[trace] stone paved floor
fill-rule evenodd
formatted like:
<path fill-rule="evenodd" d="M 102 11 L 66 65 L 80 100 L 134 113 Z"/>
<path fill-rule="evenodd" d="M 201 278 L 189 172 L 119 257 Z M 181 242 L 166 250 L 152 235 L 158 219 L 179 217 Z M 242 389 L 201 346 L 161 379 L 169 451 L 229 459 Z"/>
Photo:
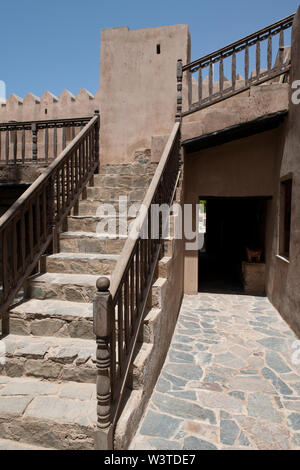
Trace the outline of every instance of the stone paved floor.
<path fill-rule="evenodd" d="M 132 449 L 291 449 L 300 449 L 300 365 L 292 364 L 300 360 L 300 344 L 294 344 L 297 338 L 266 298 L 237 295 L 209 294 L 185 296 L 170 349 L 159 379 L 140 426 L 131 445 Z"/>

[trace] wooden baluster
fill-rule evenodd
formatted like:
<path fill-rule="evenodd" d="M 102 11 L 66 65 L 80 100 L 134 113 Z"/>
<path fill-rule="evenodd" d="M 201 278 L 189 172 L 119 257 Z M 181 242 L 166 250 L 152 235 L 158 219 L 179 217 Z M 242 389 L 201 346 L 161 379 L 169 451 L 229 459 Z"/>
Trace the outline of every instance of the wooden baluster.
<path fill-rule="evenodd" d="M 233 92 L 236 88 L 236 75 L 237 77 L 236 70 L 236 53 L 234 50 L 232 57 L 232 86 Z"/>
<path fill-rule="evenodd" d="M 118 350 L 119 368 L 119 372 L 121 378 L 124 366 L 124 322 L 123 301 L 123 289 L 122 287 L 119 296 L 117 305 L 118 313 Z"/>
<path fill-rule="evenodd" d="M 78 164 L 79 170 L 79 186 L 81 186 L 82 182 L 82 157 L 83 159 L 82 154 L 82 144 L 80 144 L 79 147 L 79 166 Z"/>
<path fill-rule="evenodd" d="M 125 341 L 126 353 L 130 352 L 129 351 L 130 335 L 130 313 L 129 304 L 130 300 L 129 295 L 129 270 L 126 275 L 124 286 L 124 309 L 125 337 Z"/>
<path fill-rule="evenodd" d="M 61 188 L 60 173 L 58 170 L 55 178 L 56 182 L 55 187 L 56 185 L 56 210 L 58 214 L 60 212 L 61 204 Z M 53 190 L 55 189 L 53 186 Z"/>
<path fill-rule="evenodd" d="M 213 64 L 214 63 L 210 62 L 209 67 L 209 97 L 211 98 L 213 94 Z"/>
<path fill-rule="evenodd" d="M 30 201 L 28 212 L 29 228 L 29 234 L 28 232 L 29 240 L 29 254 L 30 256 L 29 259 L 31 263 L 33 259 L 34 246 L 33 233 L 34 230 L 33 227 L 33 209 L 32 205 L 33 203 L 34 202 Z"/>
<path fill-rule="evenodd" d="M 135 284 L 136 304 L 136 318 L 139 314 L 140 302 L 141 282 L 140 277 L 140 240 L 141 239 L 137 240 L 136 249 L 136 261 L 135 266 L 136 270 L 135 277 L 136 281 Z"/>
<path fill-rule="evenodd" d="M 256 77 L 259 78 L 260 72 L 260 66 L 261 54 L 260 41 L 258 37 L 258 42 L 256 44 Z"/>
<path fill-rule="evenodd" d="M 117 375 L 117 351 L 116 330 L 117 323 L 116 318 L 116 308 L 112 306 L 111 311 L 111 342 L 110 346 L 111 356 L 111 369 L 110 373 L 111 391 L 111 399 L 114 400 L 115 396 L 115 385 L 117 381 L 116 379 Z"/>
<path fill-rule="evenodd" d="M 42 191 L 42 223 L 43 237 L 43 241 L 45 241 L 47 236 L 47 206 L 46 191 L 46 187 L 44 187 Z"/>
<path fill-rule="evenodd" d="M 177 107 L 175 119 L 176 122 L 181 120 L 182 106 L 182 81 L 183 77 L 182 64 L 182 59 L 177 60 Z"/>
<path fill-rule="evenodd" d="M 25 130 L 23 127 L 22 132 L 22 138 L 21 151 L 22 163 L 26 162 L 25 161 L 25 156 L 26 158 L 25 151 Z"/>
<path fill-rule="evenodd" d="M 34 122 L 31 127 L 32 133 L 32 158 L 33 162 L 37 162 L 37 126 Z"/>
<path fill-rule="evenodd" d="M 57 157 L 57 129 L 58 128 L 54 127 L 53 134 L 53 145 L 54 159 L 58 158 Z"/>
<path fill-rule="evenodd" d="M 281 67 L 283 65 L 284 47 L 284 34 L 283 30 L 280 31 L 279 44 L 279 66 Z"/>
<path fill-rule="evenodd" d="M 202 101 L 203 91 L 203 84 L 202 73 L 202 69 L 200 65 L 198 76 L 198 101 L 199 105 L 200 105 Z"/>
<path fill-rule="evenodd" d="M 45 159 L 47 163 L 48 161 L 49 145 L 49 134 L 48 127 L 46 127 L 45 130 Z"/>
<path fill-rule="evenodd" d="M 25 223 L 25 216 L 24 211 L 22 211 L 21 220 L 21 256 L 22 270 L 24 273 L 26 266 L 26 244 L 25 242 L 26 238 Z"/>
<path fill-rule="evenodd" d="M 7 165 L 9 162 L 9 131 L 7 128 L 6 133 L 5 145 L 6 151 L 5 149 L 6 161 Z"/>
<path fill-rule="evenodd" d="M 63 162 L 63 164 L 61 167 L 61 172 L 60 170 L 61 178 L 61 200 L 62 210 L 64 210 L 66 205 L 65 190 L 65 165 Z"/>
<path fill-rule="evenodd" d="M 13 133 L 13 151 L 14 163 L 18 162 L 17 161 L 17 130 L 14 130 Z"/>
<path fill-rule="evenodd" d="M 219 64 L 219 88 L 221 95 L 223 95 L 224 83 L 224 71 L 223 62 L 223 58 L 221 57 Z"/>
<path fill-rule="evenodd" d="M 268 40 L 267 58 L 267 62 L 268 70 L 269 72 L 272 68 L 272 37 L 270 33 Z"/>
<path fill-rule="evenodd" d="M 13 278 L 13 282 L 11 287 L 15 287 L 17 282 L 18 276 L 18 252 L 17 231 L 17 224 L 16 220 L 13 221 L 12 234 L 12 258 Z"/>
<path fill-rule="evenodd" d="M 41 238 L 41 223 L 40 204 L 40 193 L 38 193 L 36 197 L 36 201 L 35 222 L 36 235 L 37 245 L 39 247 L 41 243 L 40 236 Z"/>
<path fill-rule="evenodd" d="M 192 74 L 190 70 L 187 71 L 188 87 L 188 109 L 191 110 L 192 106 L 192 101 L 193 99 L 192 94 L 193 90 L 192 87 Z"/>
<path fill-rule="evenodd" d="M 245 51 L 245 86 L 247 86 L 249 82 L 249 47 L 247 43 Z"/>
<path fill-rule="evenodd" d="M 9 294 L 10 284 L 9 268 L 8 259 L 8 230 L 4 229 L 2 237 L 2 272 L 3 294 L 3 298 L 4 302 L 6 300 Z M 9 334 L 9 315 L 7 311 L 2 313 L 2 335 L 5 335 Z"/>
<path fill-rule="evenodd" d="M 68 204 L 70 200 L 70 190 L 71 192 L 70 183 L 71 183 L 70 178 L 70 159 L 68 159 L 65 166 L 66 168 L 66 199 Z"/>
<path fill-rule="evenodd" d="M 72 126 L 72 141 L 75 137 L 75 126 Z"/>
<path fill-rule="evenodd" d="M 94 322 L 94 333 L 96 336 L 97 351 L 96 356 L 97 378 L 97 419 L 96 446 L 97 450 L 112 450 L 113 446 L 113 435 L 111 411 L 111 389 L 111 354 L 110 347 L 113 316 L 112 299 L 109 290 L 110 280 L 106 278 L 99 278 L 97 281 L 97 293 L 95 297 L 93 308 Z"/>
<path fill-rule="evenodd" d="M 76 154 L 75 156 L 75 151 L 73 151 L 71 156 L 70 159 L 71 170 L 70 179 L 70 185 L 71 199 L 73 200 L 75 192 L 76 192 L 75 181 L 75 160 Z"/>
<path fill-rule="evenodd" d="M 134 325 L 135 313 L 135 274 L 134 258 L 132 258 L 132 260 L 130 268 L 130 319 L 131 329 L 130 334 L 132 334 Z"/>
<path fill-rule="evenodd" d="M 62 132 L 62 149 L 63 151 L 66 147 L 66 127 L 63 127 Z"/>

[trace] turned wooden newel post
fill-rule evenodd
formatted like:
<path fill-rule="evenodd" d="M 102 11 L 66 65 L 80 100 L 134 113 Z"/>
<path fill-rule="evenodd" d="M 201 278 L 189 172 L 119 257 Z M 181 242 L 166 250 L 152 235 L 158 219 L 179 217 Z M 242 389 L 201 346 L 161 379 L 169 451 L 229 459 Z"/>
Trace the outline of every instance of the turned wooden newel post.
<path fill-rule="evenodd" d="M 112 299 L 109 290 L 110 282 L 108 278 L 104 277 L 100 277 L 97 281 L 96 285 L 98 291 L 95 297 L 93 306 L 94 332 L 96 336 L 97 350 L 96 355 L 97 377 L 97 417 L 96 450 L 113 450 L 113 441 L 111 415 L 111 393 L 110 374 L 111 362 L 110 345 L 111 329 L 112 307 Z"/>
<path fill-rule="evenodd" d="M 37 126 L 34 122 L 31 127 L 32 129 L 32 158 L 35 163 L 37 160 Z"/>
<path fill-rule="evenodd" d="M 182 105 L 182 82 L 183 78 L 182 63 L 182 59 L 177 60 L 177 109 L 176 114 L 175 121 L 181 121 Z"/>

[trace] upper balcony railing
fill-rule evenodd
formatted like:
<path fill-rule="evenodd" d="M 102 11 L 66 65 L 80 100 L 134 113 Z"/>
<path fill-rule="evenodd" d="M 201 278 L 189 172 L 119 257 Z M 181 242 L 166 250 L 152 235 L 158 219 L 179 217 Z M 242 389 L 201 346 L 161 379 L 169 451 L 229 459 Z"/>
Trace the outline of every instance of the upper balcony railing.
<path fill-rule="evenodd" d="M 12 121 L 5 123 L 0 123 L 0 165 L 10 165 L 35 163 L 46 164 L 56 158 L 66 147 L 69 142 L 74 139 L 77 135 L 90 120 L 90 116 L 81 118 L 46 120 L 42 121 L 16 122 Z"/>
<path fill-rule="evenodd" d="M 177 88 L 178 92 L 177 103 L 177 121 L 182 116 L 187 115 L 242 92 L 254 85 L 258 85 L 288 72 L 290 68 L 290 57 L 285 46 L 285 37 L 292 28 L 294 14 L 254 33 L 219 50 L 183 66 L 180 59 L 177 64 Z M 182 112 L 182 89 L 183 73 L 187 73 L 188 97 L 187 109 Z M 226 78 L 226 73 L 230 74 L 230 79 Z M 251 67 L 255 70 L 250 74 Z M 197 72 L 197 79 L 193 77 Z"/>

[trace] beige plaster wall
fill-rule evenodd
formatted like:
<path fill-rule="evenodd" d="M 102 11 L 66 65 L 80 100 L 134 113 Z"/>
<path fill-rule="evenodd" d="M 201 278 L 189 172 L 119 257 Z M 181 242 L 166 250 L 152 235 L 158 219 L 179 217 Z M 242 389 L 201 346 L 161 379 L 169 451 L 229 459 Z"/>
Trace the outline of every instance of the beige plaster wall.
<path fill-rule="evenodd" d="M 300 334 L 300 203 L 300 105 L 296 105 L 290 100 L 285 143 L 284 145 L 283 156 L 278 177 L 275 212 L 276 220 L 273 246 L 272 247 L 272 262 L 267 289 L 268 295 L 274 305 L 299 336 Z M 279 234 L 278 226 L 279 216 L 279 177 L 283 177 L 289 173 L 293 173 L 292 206 L 291 237 L 290 252 L 290 260 L 287 262 L 277 257 L 278 252 Z M 290 77 L 290 83 L 300 79 L 300 10 L 299 8 L 294 21 L 292 37 L 292 48 L 291 52 L 292 62 Z M 293 90 L 289 90 L 291 95 Z"/>
<path fill-rule="evenodd" d="M 181 58 L 185 64 L 189 59 L 190 49 L 189 33 L 187 24 L 129 31 L 128 27 L 123 27 L 103 30 L 101 34 L 100 104 L 101 113 L 100 148 L 102 162 L 123 162 L 132 160 L 134 151 L 138 148 L 151 148 L 151 136 L 170 133 L 175 119 L 177 90 L 176 85 L 176 67 L 177 59 Z M 160 45 L 160 54 L 157 54 L 157 45 Z"/>
<path fill-rule="evenodd" d="M 93 96 L 90 92 L 85 89 L 81 89 L 75 97 L 69 90 L 64 90 L 58 97 L 46 90 L 42 97 L 36 96 L 29 92 L 24 99 L 19 97 L 15 94 L 11 94 L 5 104 L 0 104 L 0 122 L 7 122 L 11 120 L 22 121 L 44 120 L 62 118 L 69 118 L 93 116 L 95 110 L 99 108 L 99 91 Z"/>
<path fill-rule="evenodd" d="M 185 169 L 184 176 L 184 203 L 196 205 L 200 196 L 239 197 L 248 197 L 257 196 L 266 197 L 275 195 L 278 176 L 278 163 L 281 159 L 282 147 L 282 139 L 284 131 L 284 124 L 276 129 L 238 140 L 219 146 L 207 149 L 191 154 L 186 154 L 184 160 Z M 198 251 L 185 251 L 184 285 L 186 294 L 195 294 L 198 290 Z M 267 266 L 269 262 L 270 244 L 272 240 L 272 228 L 274 224 L 274 215 L 272 211 L 273 204 L 271 201 L 268 205 L 268 218 L 269 236 L 266 248 Z"/>

